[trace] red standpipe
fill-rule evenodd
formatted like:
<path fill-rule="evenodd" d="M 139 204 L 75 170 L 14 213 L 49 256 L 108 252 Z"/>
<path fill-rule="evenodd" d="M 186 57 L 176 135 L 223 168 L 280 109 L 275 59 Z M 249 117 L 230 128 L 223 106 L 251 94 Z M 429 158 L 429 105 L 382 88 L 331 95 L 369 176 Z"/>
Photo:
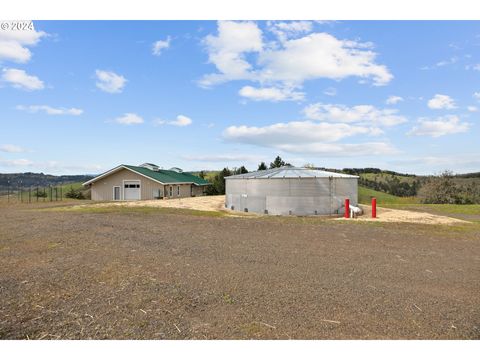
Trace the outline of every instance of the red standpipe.
<path fill-rule="evenodd" d="M 376 198 L 372 198 L 371 200 L 372 210 L 372 218 L 376 218 L 377 217 L 376 214 Z"/>
<path fill-rule="evenodd" d="M 350 218 L 350 202 L 348 198 L 346 198 L 345 201 L 345 212 L 344 217 L 346 218 Z"/>

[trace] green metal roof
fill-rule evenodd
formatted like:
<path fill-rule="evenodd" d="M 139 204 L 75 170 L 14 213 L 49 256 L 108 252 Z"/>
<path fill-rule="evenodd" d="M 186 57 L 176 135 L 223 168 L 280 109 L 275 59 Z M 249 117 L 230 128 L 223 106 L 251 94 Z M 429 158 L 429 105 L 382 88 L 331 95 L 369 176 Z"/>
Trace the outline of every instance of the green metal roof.
<path fill-rule="evenodd" d="M 165 184 L 174 183 L 193 183 L 197 185 L 208 185 L 209 182 L 199 177 L 194 175 L 187 172 L 176 172 L 176 171 L 160 169 L 156 171 L 151 170 L 147 168 L 137 166 L 127 165 L 122 165 L 129 169 L 139 173 L 154 180 L 158 181 Z"/>

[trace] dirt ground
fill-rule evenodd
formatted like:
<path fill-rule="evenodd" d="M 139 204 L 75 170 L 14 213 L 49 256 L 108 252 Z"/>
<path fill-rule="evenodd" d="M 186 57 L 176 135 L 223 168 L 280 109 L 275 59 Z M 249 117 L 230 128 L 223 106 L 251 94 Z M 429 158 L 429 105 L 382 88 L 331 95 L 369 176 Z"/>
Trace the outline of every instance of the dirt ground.
<path fill-rule="evenodd" d="M 91 211 L 84 207 L 75 212 L 43 208 L 62 204 L 0 205 L 0 339 L 370 339 L 480 339 L 480 227 L 476 224 L 451 226 L 402 223 L 339 222 L 326 219 L 270 217 L 242 217 L 194 215 L 185 210 L 141 208 L 117 208 Z"/>

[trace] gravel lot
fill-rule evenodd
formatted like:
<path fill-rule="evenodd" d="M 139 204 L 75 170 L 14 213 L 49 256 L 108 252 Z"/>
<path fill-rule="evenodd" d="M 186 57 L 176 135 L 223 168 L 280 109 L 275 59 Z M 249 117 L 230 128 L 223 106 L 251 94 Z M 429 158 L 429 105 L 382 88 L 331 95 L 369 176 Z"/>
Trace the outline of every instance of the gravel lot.
<path fill-rule="evenodd" d="M 250 339 L 386 339 L 480 339 L 480 224 L 451 226 L 385 223 L 340 222 L 331 220 L 306 218 L 203 216 L 173 209 L 120 208 L 91 211 L 64 211 L 40 208 L 57 204 L 43 204 L 15 206 L 0 204 L 0 338 L 7 339 Z"/>

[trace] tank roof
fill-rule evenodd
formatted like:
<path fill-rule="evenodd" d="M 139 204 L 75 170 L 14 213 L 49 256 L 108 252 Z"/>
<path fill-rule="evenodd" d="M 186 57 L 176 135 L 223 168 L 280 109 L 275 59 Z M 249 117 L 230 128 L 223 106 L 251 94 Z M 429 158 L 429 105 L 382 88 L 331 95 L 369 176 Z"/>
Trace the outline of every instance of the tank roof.
<path fill-rule="evenodd" d="M 316 168 L 295 167 L 291 166 L 284 166 L 282 167 L 270 169 L 229 176 L 225 179 L 260 179 L 283 178 L 354 178 L 358 178 L 358 176 L 350 175 L 346 174 L 327 171 Z"/>

